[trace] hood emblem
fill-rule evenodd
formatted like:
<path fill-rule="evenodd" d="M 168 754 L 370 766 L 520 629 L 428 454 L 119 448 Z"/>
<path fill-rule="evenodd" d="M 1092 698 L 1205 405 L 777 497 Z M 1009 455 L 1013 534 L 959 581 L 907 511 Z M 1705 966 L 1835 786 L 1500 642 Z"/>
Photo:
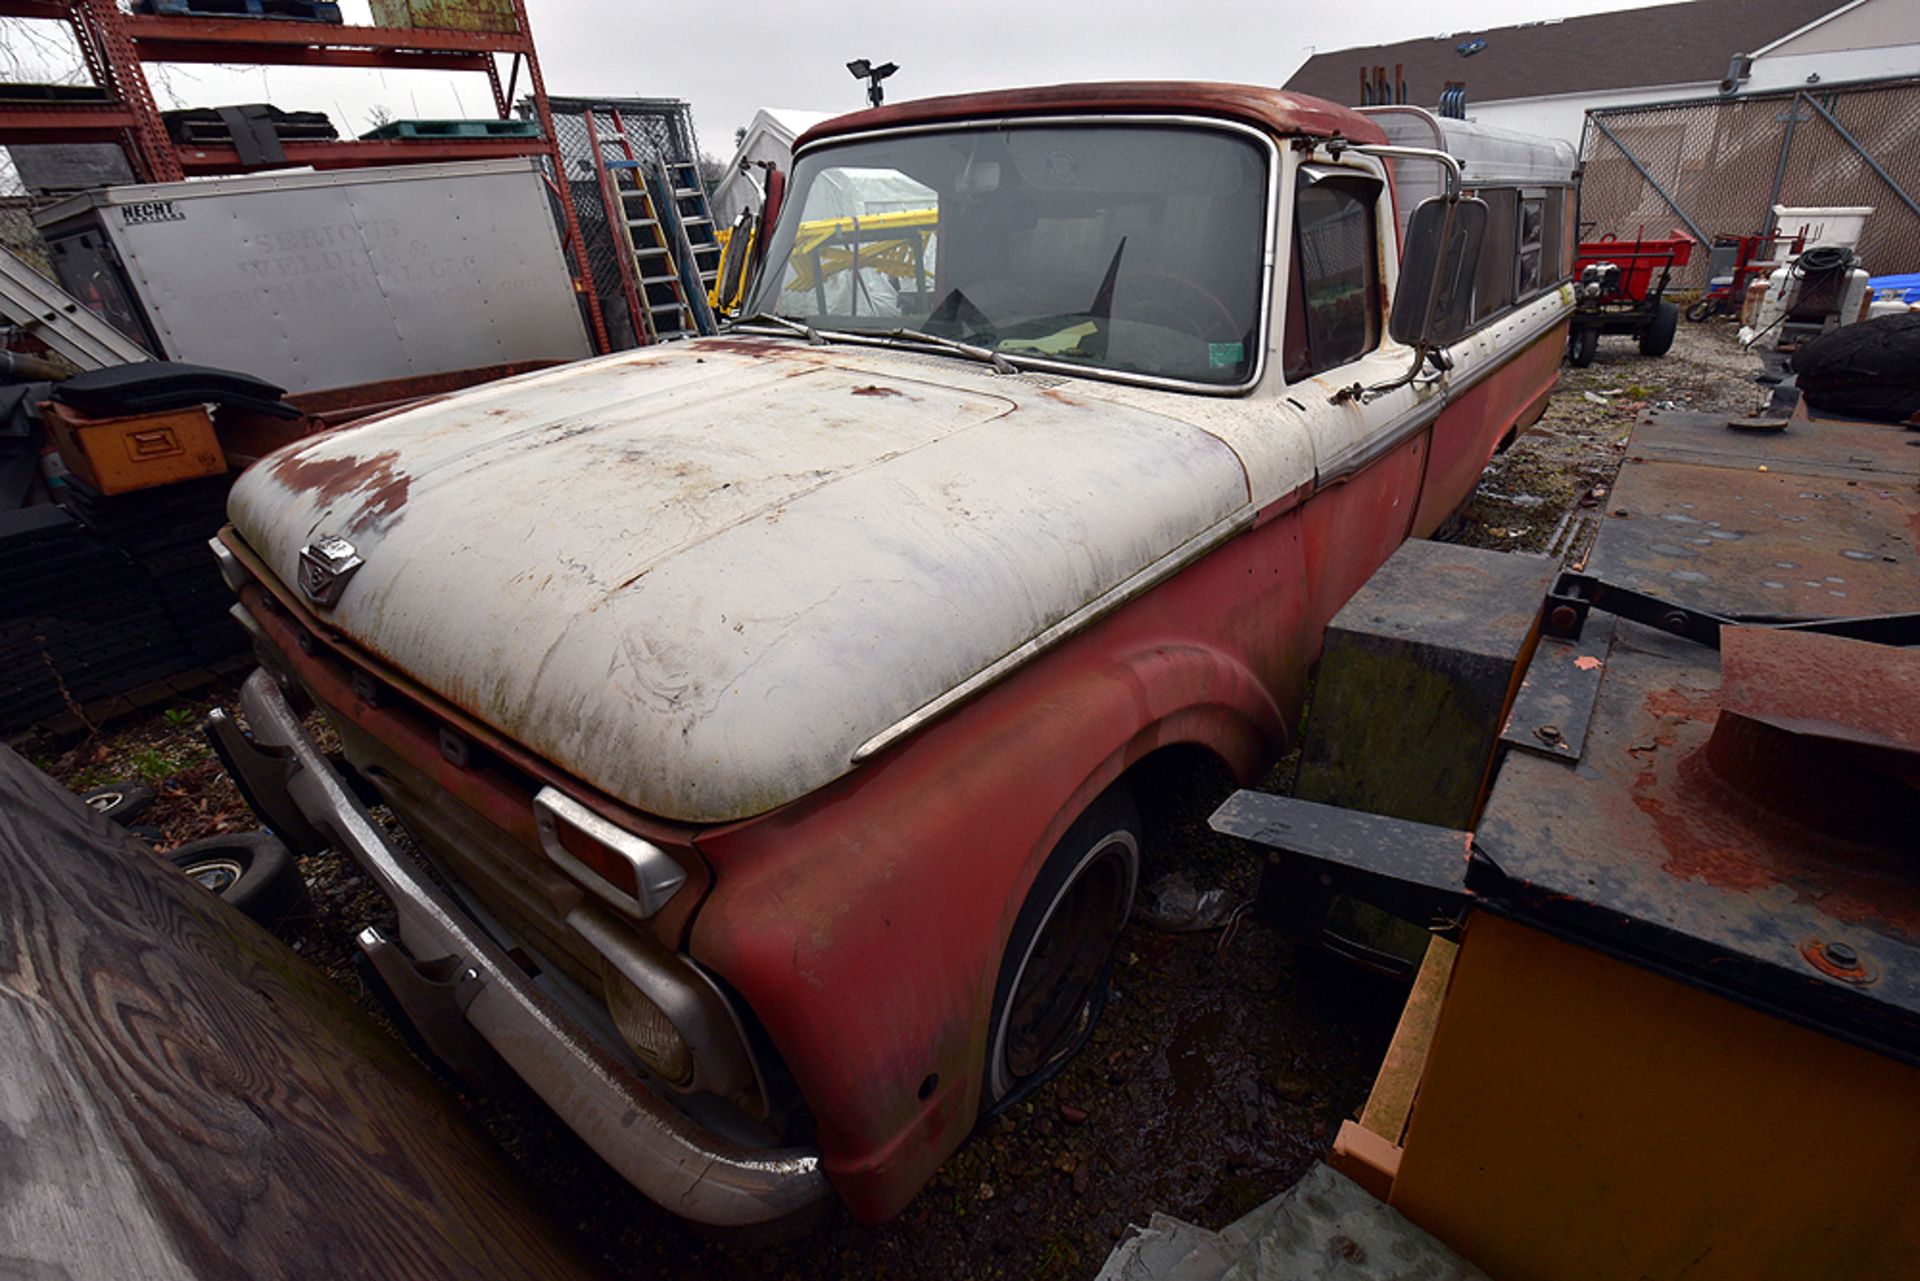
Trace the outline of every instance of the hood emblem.
<path fill-rule="evenodd" d="M 304 594 L 316 604 L 329 607 L 336 603 L 348 580 L 363 563 L 351 542 L 339 536 L 321 535 L 309 543 L 300 553 L 299 584 Z"/>

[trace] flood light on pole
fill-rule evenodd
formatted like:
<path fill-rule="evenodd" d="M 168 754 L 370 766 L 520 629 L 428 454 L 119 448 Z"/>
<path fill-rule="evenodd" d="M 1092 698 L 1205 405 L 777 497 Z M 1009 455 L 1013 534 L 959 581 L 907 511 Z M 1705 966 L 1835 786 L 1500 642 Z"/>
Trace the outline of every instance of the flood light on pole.
<path fill-rule="evenodd" d="M 898 65 L 890 62 L 874 66 L 868 59 L 856 59 L 846 64 L 848 70 L 857 79 L 864 79 L 867 83 L 867 94 L 870 105 L 876 107 L 882 105 L 883 97 L 882 82 L 899 70 Z"/>

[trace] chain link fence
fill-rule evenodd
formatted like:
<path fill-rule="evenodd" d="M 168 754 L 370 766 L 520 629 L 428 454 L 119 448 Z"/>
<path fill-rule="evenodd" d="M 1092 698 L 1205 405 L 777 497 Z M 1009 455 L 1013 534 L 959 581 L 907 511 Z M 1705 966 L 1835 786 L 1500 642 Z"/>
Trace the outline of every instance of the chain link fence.
<path fill-rule="evenodd" d="M 621 123 L 636 158 L 650 163 L 698 163 L 700 156 L 689 105 L 683 100 L 630 98 L 600 99 L 549 97 L 554 132 L 581 231 L 588 269 L 613 345 L 618 348 L 640 345 L 626 299 L 619 262 L 625 243 L 603 199 L 586 119 L 591 112 L 604 162 L 627 159 L 621 140 Z M 532 114 L 531 101 L 519 104 L 523 117 Z"/>
<path fill-rule="evenodd" d="M 1707 247 L 1715 237 L 1795 231 L 1795 227 L 1772 227 L 1772 206 L 1873 206 L 1857 252 L 1874 275 L 1920 271 L 1920 77 L 1589 111 L 1584 137 L 1580 213 L 1583 240 L 1610 233 L 1622 239 L 1662 238 L 1676 226 L 1700 238 L 1703 247 L 1677 275 L 1675 288 L 1701 288 L 1707 283 Z"/>

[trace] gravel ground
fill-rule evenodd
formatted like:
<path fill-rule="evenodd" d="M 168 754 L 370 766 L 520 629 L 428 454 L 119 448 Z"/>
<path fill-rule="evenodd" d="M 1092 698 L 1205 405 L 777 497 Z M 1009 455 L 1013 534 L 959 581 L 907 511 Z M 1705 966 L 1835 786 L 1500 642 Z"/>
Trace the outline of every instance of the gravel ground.
<path fill-rule="evenodd" d="M 476 1121 L 510 1154 L 542 1200 L 617 1277 L 918 1278 L 1066 1278 L 1091 1276 L 1127 1225 L 1158 1209 L 1217 1228 L 1293 1183 L 1325 1149 L 1340 1121 L 1357 1113 L 1391 1033 L 1402 995 L 1391 983 L 1291 950 L 1248 915 L 1234 926 L 1173 934 L 1136 921 L 1123 937 L 1108 1011 L 1088 1050 L 1047 1088 L 971 1140 L 896 1221 L 866 1229 L 835 1210 L 805 1236 L 776 1245 L 715 1238 L 671 1218 L 628 1189 L 521 1088 L 465 1099 Z M 1749 413 L 1763 397 L 1750 380 L 1759 363 L 1738 350 L 1728 325 L 1685 326 L 1667 358 L 1644 360 L 1628 339 L 1605 339 L 1591 368 L 1567 371 L 1542 422 L 1494 464 L 1450 536 L 1477 546 L 1580 555 L 1637 415 L 1652 406 Z M 162 847 L 254 823 L 194 729 L 210 705 L 233 703 L 233 690 L 221 689 L 75 747 L 28 744 L 39 764 L 77 791 L 113 778 L 141 777 L 161 795 L 146 820 L 163 829 Z M 1143 883 L 1177 867 L 1201 889 L 1221 888 L 1231 904 L 1250 898 L 1257 871 L 1244 851 L 1206 831 L 1204 817 L 1226 788 L 1218 777 L 1171 777 L 1148 812 L 1154 860 Z M 384 913 L 362 876 L 338 858 L 324 855 L 301 862 L 316 904 L 313 916 L 285 924 L 281 935 L 375 1011 L 350 962 L 353 932 Z"/>
<path fill-rule="evenodd" d="M 1448 536 L 1468 544 L 1500 550 L 1569 552 L 1574 561 L 1596 531 L 1600 504 L 1617 473 L 1633 423 L 1646 410 L 1672 408 L 1746 416 L 1764 404 L 1767 394 L 1751 380 L 1760 372 L 1760 360 L 1737 346 L 1735 325 L 1720 320 L 1696 325 L 1682 321 L 1672 350 L 1661 358 L 1643 358 L 1630 337 L 1603 337 L 1595 361 L 1585 369 L 1562 368 L 1560 385 L 1540 422 L 1487 469 L 1474 499 Z"/>

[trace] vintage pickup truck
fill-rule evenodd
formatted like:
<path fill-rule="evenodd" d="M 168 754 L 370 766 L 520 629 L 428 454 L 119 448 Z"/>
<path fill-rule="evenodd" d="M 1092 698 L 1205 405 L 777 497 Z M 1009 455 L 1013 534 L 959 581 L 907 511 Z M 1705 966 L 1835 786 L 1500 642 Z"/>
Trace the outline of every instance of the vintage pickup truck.
<path fill-rule="evenodd" d="M 1165 753 L 1202 751 L 1248 780 L 1286 750 L 1324 623 L 1403 539 L 1430 534 L 1468 499 L 1490 456 L 1543 411 L 1566 342 L 1572 154 L 1400 107 L 1376 117 L 1267 88 L 1170 83 L 1067 86 L 908 102 L 833 120 L 803 137 L 771 207 L 747 315 L 720 336 L 603 357 L 514 378 L 296 444 L 241 477 L 215 548 L 263 659 L 234 718 L 214 717 L 214 741 L 265 820 L 299 844 L 347 850 L 393 898 L 398 926 L 369 925 L 360 944 L 428 1044 L 455 1065 L 496 1053 L 641 1192 L 690 1219 L 735 1226 L 798 1215 L 832 1190 L 868 1221 L 897 1212 L 981 1119 L 1048 1077 L 1089 1037 L 1140 869 L 1141 830 L 1130 788 Z M 323 708 L 345 750 L 323 758 L 295 715 L 308 699 Z M 368 813 L 383 803 L 414 841 L 404 849 Z M 1433 192 L 1410 210 L 1393 193 Z"/>

